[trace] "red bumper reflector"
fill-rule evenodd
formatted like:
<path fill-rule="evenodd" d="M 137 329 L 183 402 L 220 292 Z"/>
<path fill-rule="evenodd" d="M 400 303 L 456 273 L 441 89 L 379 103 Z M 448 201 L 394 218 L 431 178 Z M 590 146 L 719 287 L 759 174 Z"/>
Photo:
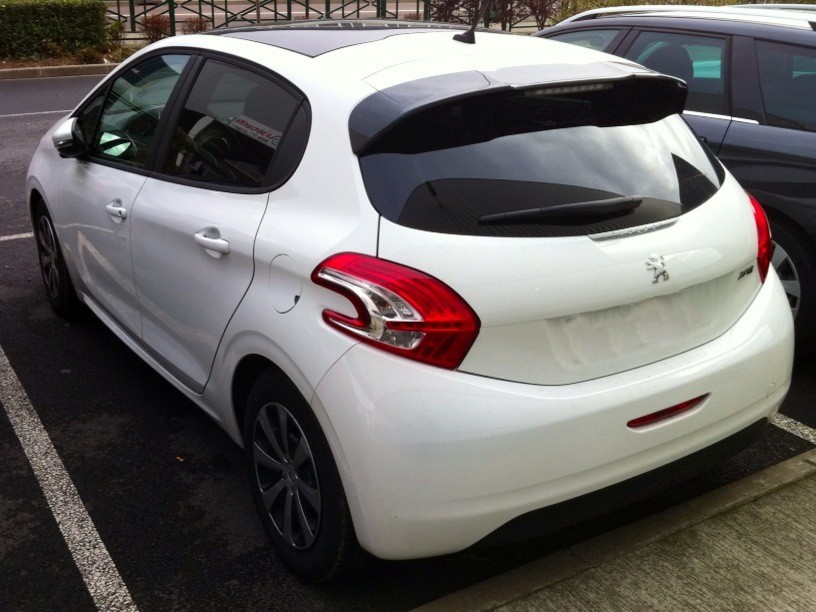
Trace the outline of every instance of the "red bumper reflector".
<path fill-rule="evenodd" d="M 707 398 L 708 394 L 689 400 L 668 408 L 631 420 L 627 424 L 628 427 L 633 429 L 643 427 L 672 417 L 683 412 L 689 411 L 694 408 Z"/>

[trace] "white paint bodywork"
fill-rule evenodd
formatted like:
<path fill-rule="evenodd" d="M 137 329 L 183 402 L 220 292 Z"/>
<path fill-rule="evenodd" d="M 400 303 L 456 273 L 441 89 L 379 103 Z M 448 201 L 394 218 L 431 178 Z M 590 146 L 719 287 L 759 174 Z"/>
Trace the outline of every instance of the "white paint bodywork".
<path fill-rule="evenodd" d="M 739 279 L 739 272 L 753 265 L 756 257 L 756 229 L 747 195 L 731 177 L 705 205 L 679 217 L 673 226 L 644 234 L 602 241 L 585 236 L 546 239 L 478 237 L 421 232 L 382 220 L 379 256 L 421 269 L 449 284 L 472 306 L 482 320 L 479 336 L 459 369 L 466 372 L 507 380 L 544 385 L 569 384 L 621 372 L 684 352 L 721 335 L 736 322 L 761 286 L 756 272 Z M 655 282 L 646 262 L 656 252 L 663 257 L 671 280 Z M 512 263 L 508 265 L 508 253 L 512 253 Z"/>
<path fill-rule="evenodd" d="M 45 199 L 66 252 L 66 262 L 81 297 L 124 342 L 206 412 L 240 444 L 232 397 L 233 376 L 242 359 L 258 355 L 272 362 L 290 378 L 313 408 L 338 464 L 360 543 L 383 558 L 409 558 L 459 551 L 520 514 L 611 485 L 708 446 L 775 412 L 790 383 L 793 339 L 790 311 L 773 269 L 762 286 L 754 275 L 738 285 L 729 278 L 756 258 L 756 230 L 746 198 L 731 177 L 713 201 L 657 232 L 598 243 L 586 237 L 551 240 L 479 239 L 417 232 L 382 220 L 370 204 L 349 142 L 348 119 L 351 109 L 377 89 L 426 76 L 473 69 L 492 70 L 532 63 L 575 64 L 586 74 L 607 56 L 559 43 L 508 36 L 478 36 L 478 45 L 462 45 L 445 32 L 397 36 L 311 58 L 270 46 L 222 36 L 190 36 L 162 41 L 150 48 L 206 48 L 250 59 L 292 81 L 307 95 L 313 114 L 309 143 L 294 177 L 270 194 L 229 194 L 139 177 L 122 183 L 124 196 L 95 190 L 93 201 L 77 177 L 94 174 L 88 162 L 59 158 L 47 133 L 32 159 L 27 186 Z M 312 283 L 309 274 L 325 257 L 345 251 L 376 255 L 419 268 L 449 284 L 468 301 L 483 322 L 482 332 L 459 370 L 451 372 L 403 360 L 362 345 L 324 325 L 320 314 L 327 308 L 353 314 L 347 300 Z M 632 308 L 637 317 L 650 313 L 649 301 L 721 279 L 728 296 L 723 313 L 712 313 L 701 336 L 688 343 L 675 328 L 661 345 L 657 325 L 635 346 L 620 347 L 609 336 L 573 352 L 569 359 L 543 349 L 554 340 L 543 320 L 567 328 L 569 318 Z M 628 420 L 707 393 L 711 396 L 694 411 L 639 431 L 627 429 Z M 194 243 L 193 233 L 205 227 L 217 228 L 235 249 L 218 258 Z M 112 262 L 108 276 L 88 273 L 87 260 L 78 254 L 79 237 L 92 229 L 98 259 Z M 652 286 L 644 263 L 654 251 L 665 255 L 675 282 Z M 110 196 L 133 202 L 128 220 L 120 223 L 93 208 Z M 694 295 L 665 312 L 670 325 L 697 299 Z"/>
<path fill-rule="evenodd" d="M 361 543 L 378 557 L 397 559 L 448 553 L 467 547 L 518 515 L 612 485 L 697 451 L 775 413 L 791 382 L 792 322 L 779 281 L 771 269 L 768 280 L 739 322 L 723 336 L 697 349 L 631 371 L 571 385 L 541 386 L 508 382 L 456 372 L 443 372 L 380 354 L 365 346 L 354 347 L 321 381 L 313 406 L 333 423 L 344 452 L 336 453 Z M 711 396 L 693 412 L 636 431 L 625 426 L 629 420 L 707 393 Z"/>
<path fill-rule="evenodd" d="M 222 192 L 202 194 L 199 188 L 148 178 L 139 196 L 131 219 L 132 257 L 141 312 L 141 336 L 143 344 L 154 351 L 158 359 L 190 388 L 199 392 L 204 388 L 223 332 L 253 278 L 254 266 L 253 258 L 255 235 L 266 208 L 269 194 L 241 194 Z M 202 231 L 226 241 L 230 247 L 228 255 L 204 248 L 195 241 L 195 234 Z"/>

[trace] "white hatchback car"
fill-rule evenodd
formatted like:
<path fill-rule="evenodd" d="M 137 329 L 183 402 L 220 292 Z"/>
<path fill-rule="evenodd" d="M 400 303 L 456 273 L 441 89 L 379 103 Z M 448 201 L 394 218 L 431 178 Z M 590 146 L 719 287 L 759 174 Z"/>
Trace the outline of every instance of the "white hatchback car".
<path fill-rule="evenodd" d="M 247 468 L 262 521 L 280 557 L 299 574 L 318 581 L 348 570 L 362 549 L 387 560 L 431 556 L 544 532 L 630 501 L 746 445 L 780 405 L 790 384 L 793 342 L 790 308 L 769 260 L 772 248 L 765 215 L 682 122 L 685 84 L 623 60 L 560 43 L 482 32 L 468 45 L 441 27 L 378 22 L 302 22 L 292 26 L 245 28 L 164 40 L 139 52 L 111 74 L 43 138 L 31 163 L 26 187 L 48 299 L 60 315 L 84 303 L 132 349 L 197 404 L 246 449 Z"/>

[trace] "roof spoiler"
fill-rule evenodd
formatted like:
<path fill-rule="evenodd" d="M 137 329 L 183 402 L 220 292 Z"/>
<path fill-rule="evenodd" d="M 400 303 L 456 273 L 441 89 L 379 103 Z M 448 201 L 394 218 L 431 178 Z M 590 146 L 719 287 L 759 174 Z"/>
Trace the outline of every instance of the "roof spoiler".
<path fill-rule="evenodd" d="M 645 71 L 591 76 L 583 79 L 574 76 L 580 66 L 571 65 L 572 77 L 549 81 L 514 83 L 499 78 L 518 76 L 500 71 L 496 73 L 484 73 L 473 71 L 438 76 L 402 83 L 371 95 L 358 104 L 351 113 L 349 120 L 349 131 L 353 153 L 363 155 L 373 144 L 394 127 L 423 110 L 462 99 L 512 91 L 533 90 L 542 95 L 565 95 L 583 90 L 600 89 L 599 85 L 609 85 L 605 89 L 615 89 L 622 102 L 616 115 L 621 124 L 649 123 L 683 111 L 687 93 L 687 86 L 682 80 L 666 75 Z"/>

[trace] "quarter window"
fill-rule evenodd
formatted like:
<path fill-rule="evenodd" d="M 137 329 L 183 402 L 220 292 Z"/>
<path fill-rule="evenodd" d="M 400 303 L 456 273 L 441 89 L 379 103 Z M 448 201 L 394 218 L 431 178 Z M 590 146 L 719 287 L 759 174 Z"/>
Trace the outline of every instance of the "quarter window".
<path fill-rule="evenodd" d="M 816 51 L 810 49 L 775 43 L 757 41 L 756 48 L 760 85 L 767 123 L 774 126 L 812 131 L 816 131 L 816 111 L 814 105 L 816 98 Z"/>
<path fill-rule="evenodd" d="M 164 164 L 164 173 L 192 180 L 219 184 L 252 187 L 261 186 L 281 140 L 300 101 L 270 79 L 250 71 L 210 59 L 201 70 L 187 100 L 172 134 L 169 152 Z"/>
<path fill-rule="evenodd" d="M 132 68 L 115 80 L 105 101 L 98 128 L 91 146 L 91 155 L 141 168 L 145 166 L 156 135 L 156 130 L 162 113 L 189 58 L 183 55 L 164 55 L 150 58 Z"/>
<path fill-rule="evenodd" d="M 725 115 L 729 115 L 725 83 L 725 60 L 727 44 L 724 39 L 681 34 L 648 31 L 641 33 L 625 56 L 626 57 L 653 70 L 683 79 L 688 85 L 688 96 L 686 106 L 688 110 Z"/>

